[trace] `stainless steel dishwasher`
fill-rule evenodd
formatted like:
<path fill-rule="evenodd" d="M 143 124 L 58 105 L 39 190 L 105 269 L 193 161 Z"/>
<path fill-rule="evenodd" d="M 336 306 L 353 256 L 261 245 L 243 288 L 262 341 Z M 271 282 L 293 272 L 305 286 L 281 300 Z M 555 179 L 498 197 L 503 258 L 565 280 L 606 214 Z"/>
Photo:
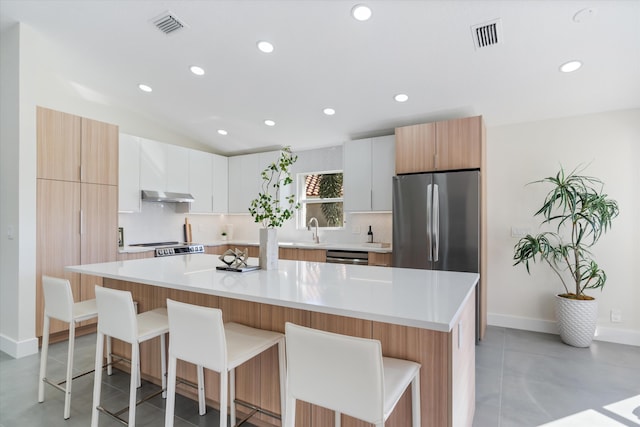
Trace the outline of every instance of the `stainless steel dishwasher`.
<path fill-rule="evenodd" d="M 333 250 L 326 250 L 326 262 L 329 263 L 347 264 L 362 265 L 368 265 L 368 252 L 364 251 Z"/>

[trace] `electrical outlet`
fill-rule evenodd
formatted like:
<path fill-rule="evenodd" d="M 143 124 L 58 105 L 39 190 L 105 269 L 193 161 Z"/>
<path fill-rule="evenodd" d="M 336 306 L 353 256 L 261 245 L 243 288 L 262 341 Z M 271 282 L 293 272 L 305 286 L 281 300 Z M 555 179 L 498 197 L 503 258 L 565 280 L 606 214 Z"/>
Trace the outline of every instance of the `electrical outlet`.
<path fill-rule="evenodd" d="M 610 321 L 613 323 L 618 323 L 622 322 L 622 311 L 619 309 L 612 309 L 610 313 Z"/>

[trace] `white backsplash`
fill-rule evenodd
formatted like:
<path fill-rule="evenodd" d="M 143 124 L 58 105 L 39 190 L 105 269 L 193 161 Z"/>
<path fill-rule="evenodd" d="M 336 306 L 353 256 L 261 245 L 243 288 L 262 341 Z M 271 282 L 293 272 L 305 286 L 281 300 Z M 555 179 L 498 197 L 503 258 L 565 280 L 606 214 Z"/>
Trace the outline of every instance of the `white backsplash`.
<path fill-rule="evenodd" d="M 230 238 L 234 240 L 257 242 L 260 225 L 254 222 L 250 215 L 195 215 L 176 212 L 175 203 L 142 202 L 141 213 L 119 213 L 119 226 L 124 228 L 125 245 L 136 243 L 170 241 L 183 241 L 183 226 L 187 217 L 191 223 L 193 240 L 199 243 L 206 243 L 220 240 L 220 234 L 223 229 L 228 229 Z M 319 230 L 320 241 L 324 243 L 363 243 L 367 241 L 367 230 L 371 224 L 375 242 L 390 243 L 392 238 L 392 213 L 360 213 L 358 214 L 347 214 L 345 227 L 341 230 Z M 296 229 L 295 222 L 292 218 L 278 231 L 279 241 L 312 242 L 312 232 L 306 229 Z"/>

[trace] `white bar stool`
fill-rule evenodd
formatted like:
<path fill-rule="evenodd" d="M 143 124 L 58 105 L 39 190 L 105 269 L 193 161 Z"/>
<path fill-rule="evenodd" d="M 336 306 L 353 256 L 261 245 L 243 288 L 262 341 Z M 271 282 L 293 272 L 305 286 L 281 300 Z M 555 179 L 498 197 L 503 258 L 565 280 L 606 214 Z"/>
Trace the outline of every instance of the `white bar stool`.
<path fill-rule="evenodd" d="M 343 413 L 381 427 L 392 412 L 407 387 L 411 384 L 412 398 L 412 427 L 420 427 L 420 364 L 415 362 L 386 357 L 382 356 L 381 343 L 377 340 L 354 337 L 336 334 L 286 323 L 285 328 L 287 356 L 287 408 L 284 426 L 293 427 L 295 423 L 295 412 L 296 400 L 301 400 L 330 409 L 335 410 L 335 426 L 340 427 L 340 415 Z"/>
<path fill-rule="evenodd" d="M 77 323 L 97 317 L 98 313 L 95 299 L 74 303 L 70 282 L 65 279 L 51 277 L 44 275 L 42 279 L 44 302 L 43 336 L 40 365 L 38 395 L 38 402 L 44 402 L 44 384 L 46 383 L 65 393 L 64 419 L 68 419 L 70 415 L 70 406 L 72 386 L 72 380 L 93 372 L 93 369 L 72 377 L 74 355 L 75 333 L 75 327 Z M 46 377 L 50 329 L 50 318 L 69 323 L 69 333 L 66 378 L 60 382 L 53 382 Z M 106 344 L 110 353 L 110 339 Z"/>
<path fill-rule="evenodd" d="M 220 427 L 227 426 L 227 403 L 230 403 L 231 426 L 236 425 L 235 394 L 235 368 L 275 345 L 278 345 L 281 407 L 281 418 L 284 419 L 285 401 L 285 371 L 284 334 L 253 328 L 235 323 L 223 324 L 221 309 L 198 306 L 179 302 L 168 299 L 167 304 L 169 319 L 170 341 L 169 347 L 168 374 L 165 427 L 173 426 L 174 419 L 177 358 L 195 364 L 198 370 L 199 401 L 202 415 L 204 406 L 204 382 L 203 367 L 220 373 Z M 229 395 L 226 394 L 229 383 Z"/>
<path fill-rule="evenodd" d="M 166 379 L 166 348 L 165 337 L 168 332 L 168 320 L 166 308 L 160 308 L 137 314 L 132 297 L 130 292 L 95 286 L 96 298 L 98 313 L 95 372 L 91 423 L 92 427 L 98 427 L 99 411 L 111 416 L 123 423 L 128 423 L 119 415 L 129 410 L 128 425 L 135 426 L 136 405 L 161 393 L 165 395 Z M 131 344 L 131 372 L 129 406 L 116 412 L 111 412 L 100 405 L 102 378 L 102 372 L 100 366 L 103 355 L 104 336 L 116 338 Z M 152 394 L 136 403 L 136 390 L 139 382 L 140 372 L 140 364 L 139 343 L 159 336 L 161 340 L 160 345 L 162 390 Z"/>

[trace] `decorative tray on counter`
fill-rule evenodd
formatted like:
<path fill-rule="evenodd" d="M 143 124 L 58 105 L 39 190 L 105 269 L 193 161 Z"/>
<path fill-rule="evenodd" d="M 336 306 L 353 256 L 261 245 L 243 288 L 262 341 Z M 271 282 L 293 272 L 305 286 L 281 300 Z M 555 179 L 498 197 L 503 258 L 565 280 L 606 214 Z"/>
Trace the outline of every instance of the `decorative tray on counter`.
<path fill-rule="evenodd" d="M 240 267 L 222 266 L 217 266 L 215 270 L 222 271 L 241 272 L 245 272 L 259 270 L 260 268 L 259 266 L 255 266 L 247 265 L 245 266 Z"/>

